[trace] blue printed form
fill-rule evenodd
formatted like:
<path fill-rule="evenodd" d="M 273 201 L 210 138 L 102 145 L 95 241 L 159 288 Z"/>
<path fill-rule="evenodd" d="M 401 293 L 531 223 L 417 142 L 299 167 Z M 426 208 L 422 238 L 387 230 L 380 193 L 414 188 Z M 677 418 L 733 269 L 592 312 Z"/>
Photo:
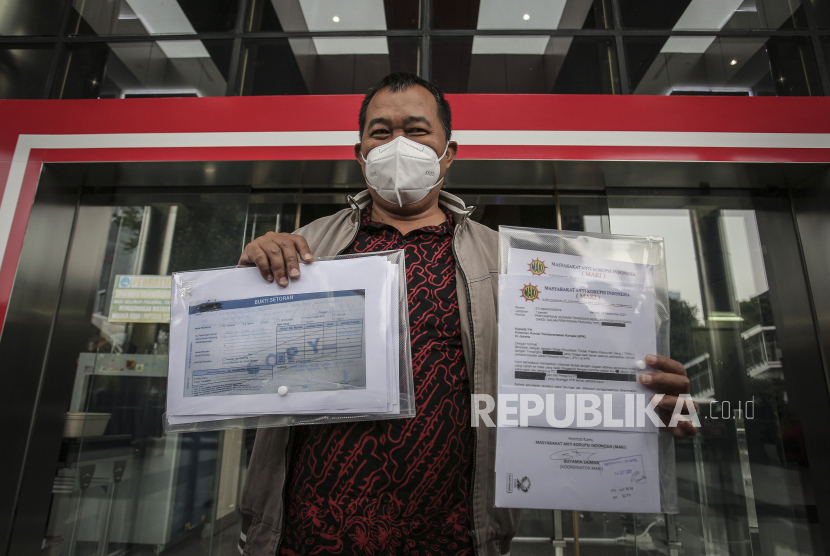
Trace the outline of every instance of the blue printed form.
<path fill-rule="evenodd" d="M 366 387 L 366 359 L 364 343 L 365 290 L 353 290 L 274 296 L 199 304 L 188 308 L 188 351 L 186 363 L 184 396 L 190 397 L 277 393 L 282 386 L 302 392 L 362 388 Z"/>
<path fill-rule="evenodd" d="M 263 279 L 256 268 L 235 268 L 185 272 L 174 274 L 171 304 L 171 335 L 167 414 L 168 423 L 175 424 L 264 415 L 400 414 L 399 267 L 380 256 L 370 256 L 358 258 L 315 262 L 302 267 L 302 276 L 284 288 Z"/>

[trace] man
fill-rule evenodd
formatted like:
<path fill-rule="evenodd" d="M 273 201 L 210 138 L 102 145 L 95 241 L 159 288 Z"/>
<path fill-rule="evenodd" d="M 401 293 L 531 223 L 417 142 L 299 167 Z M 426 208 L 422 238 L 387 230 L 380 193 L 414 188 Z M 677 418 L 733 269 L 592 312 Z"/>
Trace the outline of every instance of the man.
<path fill-rule="evenodd" d="M 405 249 L 409 314 L 417 415 L 409 419 L 264 429 L 258 431 L 241 503 L 243 522 L 240 546 L 244 553 L 256 556 L 315 554 L 506 554 L 518 523 L 519 511 L 494 507 L 495 428 L 471 427 L 471 393 L 496 395 L 497 353 L 497 233 L 471 220 L 462 200 L 441 191 L 441 183 L 457 152 L 457 144 L 451 141 L 451 111 L 439 89 L 411 74 L 392 73 L 372 88 L 365 98 L 359 115 L 360 141 L 353 150 L 369 187 L 350 201 L 353 206 L 289 234 L 268 233 L 247 245 L 238 263 L 258 266 L 264 279 L 286 286 L 300 275 L 299 260 L 309 263 L 317 256 L 396 249 Z M 690 391 L 684 368 L 678 362 L 658 357 L 650 365 L 657 370 L 648 386 L 666 395 L 661 406 L 673 408 L 678 394 Z M 694 435 L 692 424 L 684 421 L 673 432 L 678 435 Z"/>

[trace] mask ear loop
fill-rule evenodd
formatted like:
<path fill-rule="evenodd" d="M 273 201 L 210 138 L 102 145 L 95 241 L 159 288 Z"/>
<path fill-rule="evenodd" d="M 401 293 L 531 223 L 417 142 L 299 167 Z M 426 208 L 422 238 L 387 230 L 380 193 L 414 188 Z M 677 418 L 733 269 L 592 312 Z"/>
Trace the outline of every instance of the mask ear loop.
<path fill-rule="evenodd" d="M 445 146 L 445 149 L 442 154 L 438 159 L 438 161 L 441 161 L 444 157 L 446 154 L 448 149 L 449 141 L 448 141 Z M 361 157 L 362 155 L 362 150 L 361 152 Z"/>

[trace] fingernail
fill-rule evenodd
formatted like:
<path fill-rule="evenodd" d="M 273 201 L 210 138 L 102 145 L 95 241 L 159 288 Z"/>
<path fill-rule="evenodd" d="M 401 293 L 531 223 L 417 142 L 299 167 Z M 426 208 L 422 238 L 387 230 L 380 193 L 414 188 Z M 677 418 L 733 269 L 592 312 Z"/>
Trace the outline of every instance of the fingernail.
<path fill-rule="evenodd" d="M 291 269 L 289 272 L 289 273 L 292 278 L 296 278 L 299 277 L 299 270 L 295 269 Z"/>
<path fill-rule="evenodd" d="M 266 278 L 267 281 L 272 282 L 274 278 L 272 277 L 274 276 L 269 274 Z"/>
<path fill-rule="evenodd" d="M 303 258 L 307 261 L 311 261 L 313 257 L 312 256 L 311 254 L 305 254 Z"/>
<path fill-rule="evenodd" d="M 647 385 L 651 383 L 652 382 L 652 378 L 651 374 L 647 373 L 645 373 L 640 375 L 640 380 L 642 384 Z"/>
<path fill-rule="evenodd" d="M 288 285 L 288 281 L 285 277 L 279 279 L 279 284 L 282 286 L 286 286 Z"/>
<path fill-rule="evenodd" d="M 650 365 L 656 364 L 657 360 L 656 356 L 652 355 L 648 355 L 646 358 L 647 363 Z"/>

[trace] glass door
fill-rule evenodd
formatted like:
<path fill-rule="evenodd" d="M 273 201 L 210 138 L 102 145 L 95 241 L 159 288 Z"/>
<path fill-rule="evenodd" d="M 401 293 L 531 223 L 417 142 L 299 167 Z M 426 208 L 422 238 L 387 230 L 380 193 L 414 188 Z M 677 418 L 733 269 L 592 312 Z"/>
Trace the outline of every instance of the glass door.
<path fill-rule="evenodd" d="M 74 377 L 66 394 L 68 411 L 52 491 L 52 500 L 42 547 L 50 554 L 69 556 L 128 554 L 232 554 L 238 539 L 237 502 L 245 461 L 245 431 L 165 434 L 162 425 L 166 399 L 169 334 L 169 276 L 174 271 L 234 265 L 241 251 L 247 216 L 248 196 L 246 192 L 82 194 L 67 263 L 68 269 L 43 385 L 48 388 L 65 376 Z"/>
<path fill-rule="evenodd" d="M 638 549 L 705 555 L 823 554 L 813 523 L 809 466 L 796 390 L 810 388 L 811 378 L 819 378 L 820 369 L 802 367 L 781 337 L 787 317 L 786 306 L 799 297 L 798 284 L 772 283 L 768 270 L 772 261 L 780 261 L 781 249 L 796 249 L 788 198 L 738 192 L 704 195 L 674 190 L 629 193 L 608 190 L 610 230 L 613 234 L 654 235 L 665 239 L 671 318 L 671 357 L 684 364 L 691 382 L 691 394 L 700 406 L 701 428 L 696 438 L 676 440 L 680 514 L 676 516 L 637 516 L 637 520 L 654 525 L 649 532 L 636 536 Z M 790 277 L 800 276 L 800 266 L 786 271 Z M 820 378 L 811 388 L 825 388 Z"/>

